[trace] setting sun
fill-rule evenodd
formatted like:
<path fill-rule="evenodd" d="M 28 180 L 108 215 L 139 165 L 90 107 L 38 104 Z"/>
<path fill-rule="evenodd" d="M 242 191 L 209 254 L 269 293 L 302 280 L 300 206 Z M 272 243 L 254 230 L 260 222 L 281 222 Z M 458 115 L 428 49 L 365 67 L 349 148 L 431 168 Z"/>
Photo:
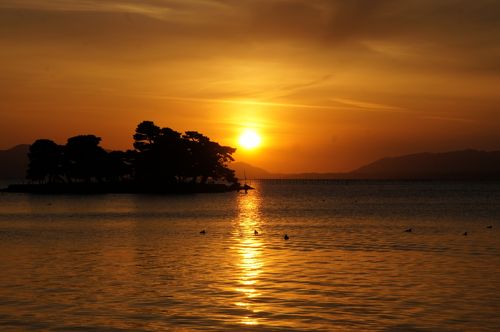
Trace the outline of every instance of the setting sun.
<path fill-rule="evenodd" d="M 239 138 L 239 145 L 246 149 L 253 149 L 259 146 L 261 142 L 261 139 L 259 135 L 253 130 L 248 129 L 243 132 Z"/>

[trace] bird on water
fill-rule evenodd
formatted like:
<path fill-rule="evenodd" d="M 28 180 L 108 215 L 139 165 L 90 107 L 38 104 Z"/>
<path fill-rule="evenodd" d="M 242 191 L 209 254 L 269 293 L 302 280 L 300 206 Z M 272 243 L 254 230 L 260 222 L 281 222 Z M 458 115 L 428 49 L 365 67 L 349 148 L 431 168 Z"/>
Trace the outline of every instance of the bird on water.
<path fill-rule="evenodd" d="M 203 234 L 203 236 L 206 232 L 207 231 L 203 230 L 199 232 L 201 233 L 199 234 Z"/>
<path fill-rule="evenodd" d="M 407 232 L 411 233 L 412 232 L 412 228 L 408 228 L 410 229 L 407 229 L 403 232 Z"/>
<path fill-rule="evenodd" d="M 258 235 L 260 233 L 256 230 L 254 230 L 254 235 Z"/>
<path fill-rule="evenodd" d="M 492 229 L 492 225 L 489 225 L 485 228 L 489 229 Z"/>
<path fill-rule="evenodd" d="M 289 238 L 289 237 L 286 233 L 284 236 L 284 240 L 288 240 Z"/>
<path fill-rule="evenodd" d="M 463 236 L 467 236 L 468 234 L 469 233 L 465 232 L 464 231 Z"/>

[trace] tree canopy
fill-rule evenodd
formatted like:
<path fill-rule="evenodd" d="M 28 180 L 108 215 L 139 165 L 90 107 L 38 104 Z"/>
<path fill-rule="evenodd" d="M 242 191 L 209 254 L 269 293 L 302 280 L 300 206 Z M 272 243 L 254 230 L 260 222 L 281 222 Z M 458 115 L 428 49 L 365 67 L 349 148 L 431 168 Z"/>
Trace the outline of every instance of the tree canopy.
<path fill-rule="evenodd" d="M 28 155 L 29 159 L 29 163 L 27 173 L 27 178 L 34 181 L 43 182 L 47 181 L 51 183 L 61 176 L 63 171 L 62 168 L 63 147 L 48 139 L 38 139 L 30 146 Z"/>
<path fill-rule="evenodd" d="M 233 170 L 228 168 L 228 163 L 234 160 L 232 155 L 237 149 L 227 146 L 223 146 L 197 131 L 187 131 L 183 134 L 167 127 L 163 128 L 156 125 L 151 121 L 144 121 L 139 123 L 133 136 L 134 141 L 132 150 L 124 151 L 106 151 L 100 146 L 101 138 L 94 135 L 80 135 L 69 138 L 65 145 L 61 146 L 48 139 L 38 139 L 30 146 L 29 157 L 30 162 L 26 177 L 32 181 L 49 183 L 60 182 L 72 183 L 76 182 L 93 183 L 127 183 L 158 188 L 190 184 L 204 185 L 210 180 L 215 181 L 221 180 L 230 184 L 238 183 Z"/>

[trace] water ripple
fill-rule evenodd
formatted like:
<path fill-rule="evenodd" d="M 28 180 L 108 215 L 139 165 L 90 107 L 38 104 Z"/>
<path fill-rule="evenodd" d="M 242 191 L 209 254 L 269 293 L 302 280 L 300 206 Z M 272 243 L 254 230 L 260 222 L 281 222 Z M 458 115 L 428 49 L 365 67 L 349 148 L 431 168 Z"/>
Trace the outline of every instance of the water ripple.
<path fill-rule="evenodd" d="M 5 330 L 149 331 L 153 330 L 270 331 L 497 331 L 499 326 L 500 244 L 496 235 L 500 226 L 500 186 L 493 184 L 362 183 L 343 185 L 336 183 L 265 183 L 255 183 L 257 190 L 248 194 L 198 195 L 178 197 L 115 195 L 87 197 L 0 195 L 0 327 Z M 410 234 L 402 231 L 411 227 L 415 230 Z M 291 236 L 289 241 L 283 239 L 284 234 Z"/>

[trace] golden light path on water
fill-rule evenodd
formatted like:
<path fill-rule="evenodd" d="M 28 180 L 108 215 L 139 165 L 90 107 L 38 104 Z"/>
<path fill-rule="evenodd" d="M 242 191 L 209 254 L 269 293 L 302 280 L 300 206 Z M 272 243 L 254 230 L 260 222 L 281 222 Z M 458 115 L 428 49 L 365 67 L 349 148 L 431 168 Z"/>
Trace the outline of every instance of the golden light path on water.
<path fill-rule="evenodd" d="M 255 235 L 254 231 L 260 232 L 261 226 L 260 212 L 261 200 L 258 191 L 251 191 L 247 194 L 241 194 L 238 198 L 238 223 L 237 228 L 238 236 L 235 238 L 239 239 L 238 250 L 240 260 L 238 265 L 240 269 L 240 273 L 238 281 L 240 285 L 235 290 L 243 295 L 243 301 L 236 302 L 235 305 L 240 308 L 256 313 L 259 311 L 254 306 L 253 300 L 261 295 L 257 288 L 259 275 L 261 274 L 264 266 L 261 256 L 262 252 L 262 241 L 259 235 Z M 260 324 L 257 318 L 245 316 L 242 319 L 241 323 L 245 325 L 256 325 Z"/>

